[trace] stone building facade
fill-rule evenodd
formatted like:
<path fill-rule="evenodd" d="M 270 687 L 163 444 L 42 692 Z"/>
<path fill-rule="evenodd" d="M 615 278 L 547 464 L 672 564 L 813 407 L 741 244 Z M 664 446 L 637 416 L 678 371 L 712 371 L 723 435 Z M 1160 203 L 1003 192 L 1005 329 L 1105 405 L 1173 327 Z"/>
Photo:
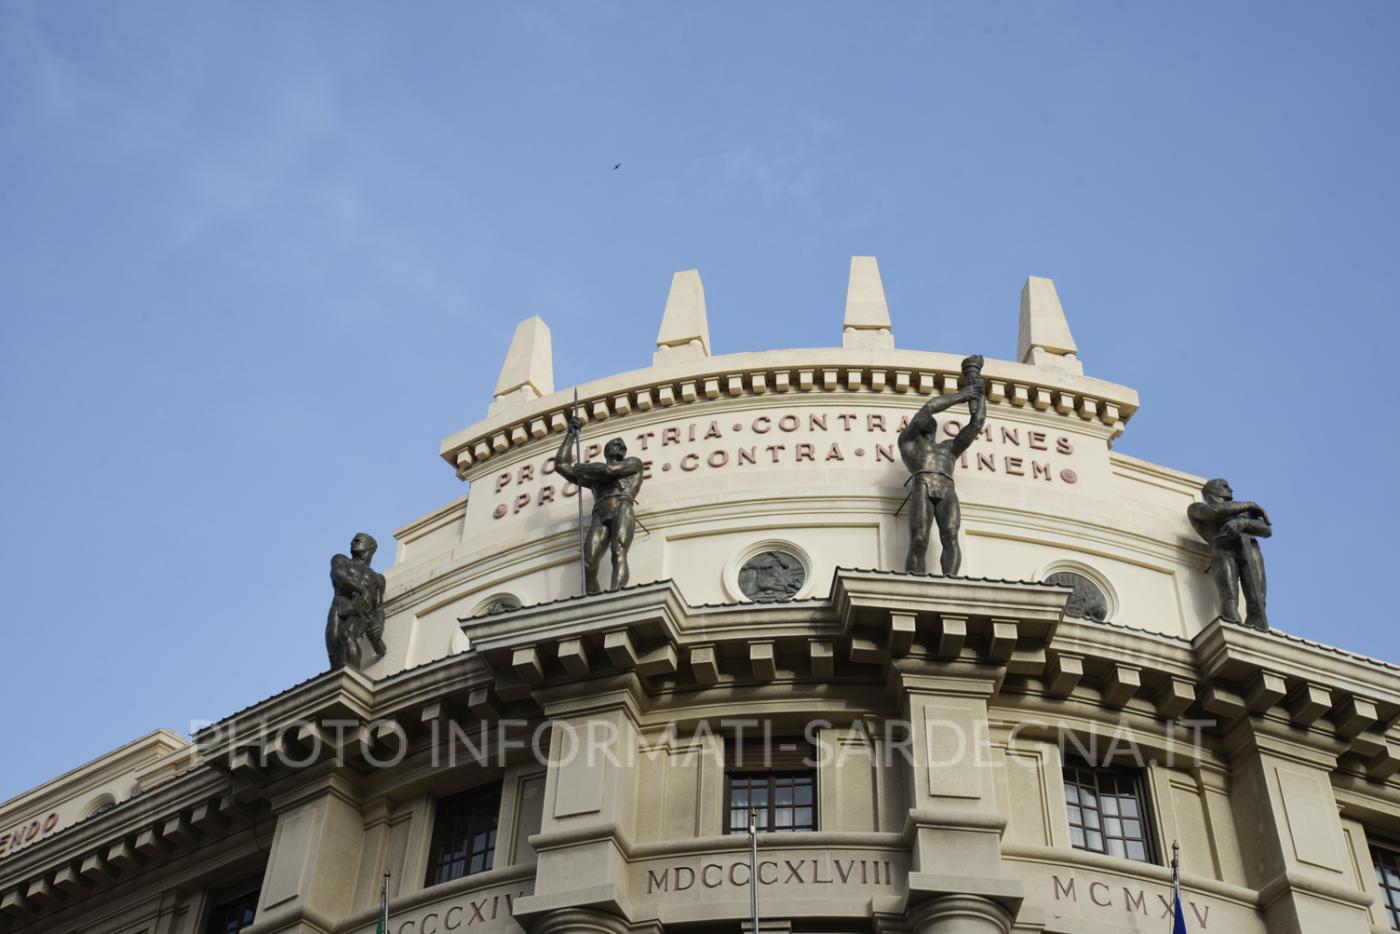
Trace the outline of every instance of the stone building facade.
<path fill-rule="evenodd" d="M 1134 390 L 1086 376 L 1052 283 L 1032 278 L 1023 290 L 1017 359 L 986 361 L 988 424 L 958 469 L 965 577 L 904 575 L 906 472 L 894 444 L 900 425 L 929 395 L 958 389 L 958 357 L 897 348 L 875 261 L 853 260 L 841 347 L 712 355 L 699 274 L 675 275 L 651 366 L 578 386 L 587 457 L 616 435 L 647 463 L 628 588 L 580 597 L 577 492 L 552 470 L 573 395 L 554 391 L 549 329 L 536 318 L 519 326 L 486 419 L 446 439 L 440 452 L 471 493 L 400 529 L 386 599 L 388 652 L 362 670 L 330 670 L 184 738 L 159 731 L 0 806 L 0 933 L 197 934 L 204 931 L 373 933 L 386 880 L 392 934 L 748 931 L 755 892 L 762 931 L 973 934 L 1168 931 L 1173 843 L 1180 844 L 1182 897 L 1189 931 L 1329 933 L 1400 930 L 1400 669 L 1278 631 L 1255 631 L 1220 621 L 1204 548 L 1185 518 L 1203 480 L 1113 451 L 1139 404 Z M 940 422 L 952 433 L 967 416 L 953 409 Z"/>

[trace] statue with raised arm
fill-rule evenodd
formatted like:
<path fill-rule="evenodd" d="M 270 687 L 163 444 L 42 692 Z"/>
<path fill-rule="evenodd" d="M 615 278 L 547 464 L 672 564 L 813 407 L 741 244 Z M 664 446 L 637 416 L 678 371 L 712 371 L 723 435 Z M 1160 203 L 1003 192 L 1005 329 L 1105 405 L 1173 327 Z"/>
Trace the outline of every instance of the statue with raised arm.
<path fill-rule="evenodd" d="M 326 629 L 326 645 L 332 669 L 348 666 L 357 669 L 362 668 L 360 638 L 367 639 L 376 653 L 381 656 L 385 653 L 383 599 L 386 579 L 371 567 L 372 558 L 377 548 L 377 541 L 367 533 L 360 532 L 351 540 L 350 555 L 337 554 L 332 557 L 330 573 L 333 589 L 333 599 L 329 610 Z"/>
<path fill-rule="evenodd" d="M 628 580 L 627 552 L 632 542 L 636 525 L 634 504 L 643 482 L 643 463 L 639 458 L 627 456 L 627 449 L 622 437 L 613 438 L 605 444 L 603 462 L 575 462 L 574 450 L 582 423 L 576 418 L 570 418 L 568 430 L 555 457 L 554 470 L 577 487 L 591 489 L 594 499 L 591 522 L 583 544 L 586 588 L 589 594 L 601 592 L 598 573 L 604 550 L 611 551 L 612 572 L 609 590 L 615 591 L 626 585 Z"/>
<path fill-rule="evenodd" d="M 986 421 L 985 398 L 981 377 L 982 356 L 969 356 L 962 361 L 963 385 L 958 392 L 934 397 L 924 404 L 899 436 L 899 447 L 902 459 L 910 472 L 910 544 L 905 570 L 912 574 L 927 574 L 927 560 L 932 525 L 937 524 L 941 546 L 940 562 L 943 576 L 955 576 L 959 571 L 961 559 L 958 537 L 960 526 L 960 508 L 953 477 L 954 465 L 976 438 Z M 971 418 L 952 439 L 939 439 L 935 415 L 963 402 L 968 404 Z"/>
<path fill-rule="evenodd" d="M 1234 500 L 1230 484 L 1225 479 L 1212 479 L 1202 486 L 1203 502 L 1193 503 L 1188 507 L 1188 518 L 1198 535 L 1211 546 L 1210 571 L 1218 594 L 1221 620 L 1234 623 L 1241 623 L 1238 608 L 1242 589 L 1246 607 L 1245 626 L 1267 631 L 1265 570 L 1261 550 L 1256 539 L 1271 537 L 1272 524 L 1262 507 L 1253 502 Z"/>

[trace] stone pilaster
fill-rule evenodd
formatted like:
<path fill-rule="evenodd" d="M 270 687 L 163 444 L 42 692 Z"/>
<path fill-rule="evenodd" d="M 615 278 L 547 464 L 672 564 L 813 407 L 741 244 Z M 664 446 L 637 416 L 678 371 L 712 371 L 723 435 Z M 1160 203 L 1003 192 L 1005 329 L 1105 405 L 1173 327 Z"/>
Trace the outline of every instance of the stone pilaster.
<path fill-rule="evenodd" d="M 355 889 L 364 841 L 364 822 L 357 794 L 347 774 L 327 766 L 315 769 L 294 787 L 275 795 L 271 801 L 277 819 L 257 911 L 258 934 L 330 934 L 339 922 L 355 909 Z"/>
<path fill-rule="evenodd" d="M 968 663 L 895 660 L 890 673 L 898 688 L 903 716 L 911 731 L 905 778 L 909 815 L 905 831 L 911 842 L 908 907 L 910 922 L 930 911 L 926 927 L 913 927 L 916 932 L 1008 931 L 1024 895 L 1020 883 L 1003 874 L 999 844 L 1007 822 L 996 806 L 987 704 L 996 687 L 996 668 Z"/>
<path fill-rule="evenodd" d="M 639 736 L 633 676 L 611 690 L 593 683 L 584 691 L 575 686 L 540 691 L 541 703 L 552 722 L 541 831 L 530 840 L 538 855 L 534 894 L 515 903 L 516 918 L 531 921 L 555 916 L 565 909 L 588 909 L 594 914 L 628 917 L 627 858 L 636 817 Z"/>
<path fill-rule="evenodd" d="M 395 805 L 392 799 L 382 796 L 364 802 L 361 811 L 362 816 L 363 838 L 355 886 L 353 905 L 347 907 L 355 911 L 364 910 L 378 905 L 380 892 L 380 881 L 389 858 L 389 844 Z"/>
<path fill-rule="evenodd" d="M 1260 908 L 1271 934 L 1369 932 L 1371 928 L 1367 910 L 1371 897 L 1356 890 L 1351 878 L 1347 846 L 1329 776 L 1337 761 L 1332 753 L 1259 718 L 1245 717 L 1225 735 L 1226 747 L 1231 756 L 1232 791 L 1230 801 L 1241 838 L 1249 841 L 1243 852 L 1248 884 L 1260 892 Z"/>

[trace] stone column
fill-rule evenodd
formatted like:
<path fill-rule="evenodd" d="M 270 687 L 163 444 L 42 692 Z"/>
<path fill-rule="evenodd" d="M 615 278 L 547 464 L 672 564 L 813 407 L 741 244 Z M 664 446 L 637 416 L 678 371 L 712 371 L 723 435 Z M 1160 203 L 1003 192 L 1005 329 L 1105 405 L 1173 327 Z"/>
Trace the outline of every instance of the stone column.
<path fill-rule="evenodd" d="M 578 908 L 565 908 L 548 912 L 536 918 L 529 929 L 532 934 L 664 934 L 664 927 L 655 921 L 632 924 L 615 914 L 598 910 Z"/>
<path fill-rule="evenodd" d="M 598 910 L 578 908 L 565 908 L 552 911 L 539 916 L 530 927 L 531 934 L 662 934 L 661 925 L 654 923 L 634 926 L 615 914 Z"/>
<path fill-rule="evenodd" d="M 921 903 L 909 912 L 909 926 L 912 934 L 1009 934 L 1014 919 L 1010 911 L 996 900 L 974 895 L 948 895 Z"/>

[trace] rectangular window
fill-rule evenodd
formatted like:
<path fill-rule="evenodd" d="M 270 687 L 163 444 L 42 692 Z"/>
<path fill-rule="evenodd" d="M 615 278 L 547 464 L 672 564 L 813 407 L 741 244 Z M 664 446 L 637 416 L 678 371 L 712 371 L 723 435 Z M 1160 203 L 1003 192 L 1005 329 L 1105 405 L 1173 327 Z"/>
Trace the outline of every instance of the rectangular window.
<path fill-rule="evenodd" d="M 1387 923 L 1392 930 L 1400 931 L 1400 850 L 1391 845 L 1372 842 L 1370 850 L 1381 895 Z"/>
<path fill-rule="evenodd" d="M 1063 775 L 1072 843 L 1075 848 L 1115 856 L 1150 862 L 1154 859 L 1148 827 L 1148 815 L 1141 773 L 1137 770 L 1091 766 L 1081 763 L 1065 763 Z"/>
<path fill-rule="evenodd" d="M 775 738 L 770 742 L 726 743 L 726 833 L 747 833 L 751 808 L 757 829 L 762 832 L 784 832 L 811 831 L 817 828 L 815 756 L 811 744 L 800 740 Z"/>
<path fill-rule="evenodd" d="M 226 891 L 215 897 L 204 928 L 205 934 L 235 934 L 252 925 L 260 892 L 255 882 L 251 889 L 245 888 L 240 890 L 238 894 L 230 896 Z"/>
<path fill-rule="evenodd" d="M 487 870 L 492 869 L 501 799 L 501 784 L 497 782 L 468 792 L 441 799 L 437 806 L 426 885 L 430 886 Z"/>

